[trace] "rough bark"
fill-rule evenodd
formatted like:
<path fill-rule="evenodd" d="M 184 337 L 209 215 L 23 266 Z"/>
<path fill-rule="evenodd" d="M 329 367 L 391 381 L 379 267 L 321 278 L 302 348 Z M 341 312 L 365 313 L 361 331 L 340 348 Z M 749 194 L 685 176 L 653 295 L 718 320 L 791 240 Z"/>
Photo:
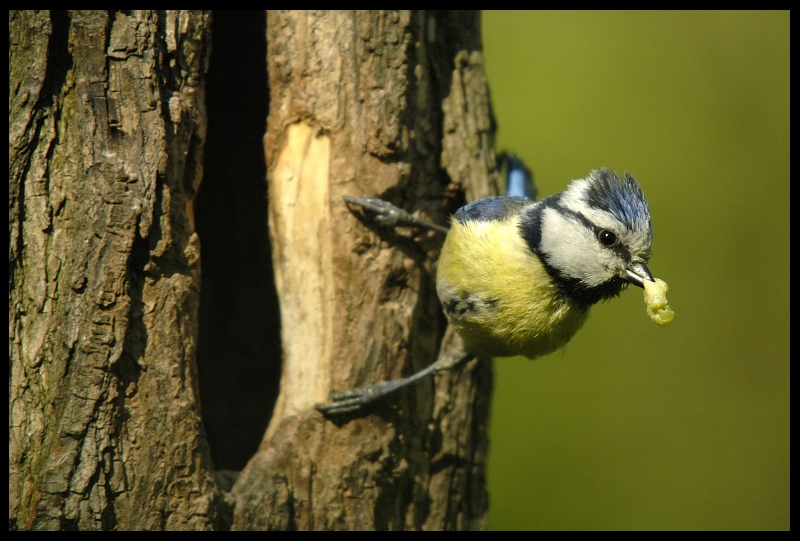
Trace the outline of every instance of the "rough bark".
<path fill-rule="evenodd" d="M 342 195 L 379 196 L 442 224 L 467 194 L 470 199 L 489 193 L 488 181 L 496 180 L 492 120 L 481 58 L 478 13 L 371 12 L 275 12 L 268 16 L 268 66 L 271 102 L 265 145 L 269 183 L 269 213 L 276 283 L 281 304 L 284 359 L 280 396 L 262 447 L 234 486 L 234 528 L 321 529 L 469 529 L 483 527 L 488 505 L 485 483 L 486 431 L 491 375 L 489 363 L 474 362 L 459 372 L 423 383 L 375 407 L 369 416 L 327 420 L 313 409 L 314 403 L 325 401 L 331 389 L 344 389 L 409 374 L 436 360 L 445 325 L 435 293 L 430 262 L 436 257 L 422 249 L 436 246 L 436 238 L 410 239 L 361 224 L 342 202 Z"/>
<path fill-rule="evenodd" d="M 18 12 L 9 12 L 10 49 L 9 64 L 9 345 L 10 349 L 9 426 L 9 519 L 11 528 L 54 529 L 118 529 L 211 528 L 219 522 L 219 501 L 202 432 L 194 364 L 197 320 L 199 246 L 191 221 L 191 201 L 201 176 L 201 153 L 205 130 L 203 80 L 206 64 L 209 16 L 200 12 Z"/>
<path fill-rule="evenodd" d="M 360 220 L 344 206 L 342 195 L 377 195 L 441 224 L 462 203 L 496 190 L 493 125 L 481 55 L 479 15 L 473 12 L 273 12 L 268 15 L 268 62 L 271 102 L 264 145 L 269 173 L 269 217 L 276 285 L 281 303 L 283 362 L 280 397 L 262 444 L 229 493 L 217 485 L 201 420 L 196 371 L 197 316 L 199 297 L 199 241 L 194 231 L 192 204 L 202 173 L 201 153 L 205 136 L 204 81 L 209 45 L 209 13 L 180 11 L 64 12 L 9 12 L 9 425 L 9 524 L 12 529 L 470 529 L 484 527 L 488 505 L 485 470 L 491 366 L 476 360 L 457 372 L 423 382 L 371 408 L 366 415 L 327 420 L 312 407 L 334 389 L 345 389 L 411 373 L 430 363 L 457 337 L 449 336 L 432 284 L 438 238 L 391 232 Z"/>

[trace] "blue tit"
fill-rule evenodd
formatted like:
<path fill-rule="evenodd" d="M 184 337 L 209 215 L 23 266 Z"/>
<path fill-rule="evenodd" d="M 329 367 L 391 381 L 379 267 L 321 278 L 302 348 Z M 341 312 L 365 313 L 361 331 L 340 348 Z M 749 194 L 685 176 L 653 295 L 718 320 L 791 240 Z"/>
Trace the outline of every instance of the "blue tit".
<path fill-rule="evenodd" d="M 585 323 L 592 305 L 618 295 L 630 283 L 642 287 L 645 281 L 654 281 L 646 264 L 651 254 L 652 230 L 648 205 L 635 179 L 626 173 L 622 178 L 608 168 L 591 171 L 587 178 L 574 181 L 562 192 L 537 202 L 525 198 L 505 196 L 481 199 L 462 207 L 454 215 L 438 261 L 437 274 L 437 292 L 449 321 L 461 336 L 468 351 L 480 356 L 499 357 L 521 355 L 534 359 L 563 347 Z"/>
<path fill-rule="evenodd" d="M 510 195 L 480 199 L 460 208 L 452 217 L 436 268 L 437 293 L 447 318 L 463 340 L 463 351 L 446 352 L 435 363 L 408 377 L 349 391 L 331 393 L 332 402 L 315 405 L 324 414 L 348 413 L 431 374 L 452 369 L 469 358 L 523 356 L 533 359 L 563 348 L 586 321 L 592 304 L 618 296 L 630 283 L 650 291 L 646 302 L 654 320 L 665 325 L 672 318 L 666 302 L 666 283 L 657 284 L 648 268 L 653 234 L 648 205 L 636 180 L 627 173 L 621 178 L 609 169 L 596 169 L 585 178 L 574 181 L 562 192 L 537 202 L 531 198 Z M 403 210 L 380 200 L 346 198 L 347 202 L 374 213 L 378 222 L 388 225 L 408 225 L 442 231 L 442 226 L 426 225 Z M 529 170 L 512 156 L 505 161 L 509 186 L 517 194 L 532 194 L 534 189 Z"/>

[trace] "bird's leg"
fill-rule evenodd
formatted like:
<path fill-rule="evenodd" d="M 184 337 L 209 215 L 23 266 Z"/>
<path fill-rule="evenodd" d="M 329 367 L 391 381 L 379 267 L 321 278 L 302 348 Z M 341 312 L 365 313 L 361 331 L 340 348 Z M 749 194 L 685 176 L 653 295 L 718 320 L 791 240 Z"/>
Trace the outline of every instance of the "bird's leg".
<path fill-rule="evenodd" d="M 422 228 L 446 234 L 449 228 L 426 221 L 415 217 L 406 211 L 395 206 L 381 199 L 368 197 L 356 198 L 349 196 L 343 196 L 344 200 L 350 205 L 357 206 L 372 214 L 371 218 L 375 222 L 388 227 L 408 226 Z"/>
<path fill-rule="evenodd" d="M 431 365 L 408 377 L 380 382 L 366 387 L 345 391 L 334 391 L 330 393 L 331 402 L 315 404 L 316 409 L 326 415 L 334 415 L 356 412 L 365 406 L 402 388 L 412 384 L 432 374 L 454 368 L 472 357 L 463 348 L 459 339 L 457 345 L 447 350 Z M 448 232 L 448 228 L 420 219 L 382 199 L 369 197 L 359 198 L 343 196 L 348 205 L 358 207 L 366 213 L 373 222 L 389 227 L 413 227 L 426 229 L 445 234 Z"/>
<path fill-rule="evenodd" d="M 367 405 L 385 396 L 424 378 L 432 374 L 454 369 L 475 356 L 467 353 L 461 345 L 461 341 L 457 340 L 458 346 L 450 348 L 439 356 L 434 363 L 410 376 L 394 380 L 385 381 L 366 387 L 345 391 L 333 391 L 330 395 L 332 402 L 315 404 L 316 409 L 326 415 L 335 415 L 355 412 Z"/>

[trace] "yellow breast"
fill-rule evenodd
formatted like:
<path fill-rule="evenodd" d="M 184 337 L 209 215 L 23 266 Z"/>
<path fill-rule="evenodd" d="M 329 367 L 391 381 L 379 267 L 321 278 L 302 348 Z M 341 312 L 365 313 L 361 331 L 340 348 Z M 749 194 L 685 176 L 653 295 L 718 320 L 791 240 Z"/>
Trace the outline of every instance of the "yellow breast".
<path fill-rule="evenodd" d="M 588 316 L 588 311 L 582 310 L 562 296 L 536 255 L 532 253 L 518 231 L 519 219 L 517 215 L 504 220 L 459 222 L 454 219 L 442 249 L 437 269 L 437 292 L 450 322 L 463 338 L 468 349 L 478 355 L 497 356 L 523 355 L 532 359 L 554 351 L 566 344 L 583 324 Z"/>

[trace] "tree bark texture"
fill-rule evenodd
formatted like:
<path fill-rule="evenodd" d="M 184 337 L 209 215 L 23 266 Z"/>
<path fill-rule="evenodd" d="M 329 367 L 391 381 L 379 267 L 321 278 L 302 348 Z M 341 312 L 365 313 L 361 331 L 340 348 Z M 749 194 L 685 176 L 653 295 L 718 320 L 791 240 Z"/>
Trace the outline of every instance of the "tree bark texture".
<path fill-rule="evenodd" d="M 472 529 L 484 527 L 488 505 L 485 480 L 491 366 L 475 360 L 454 373 L 435 376 L 370 407 L 365 414 L 327 419 L 312 407 L 334 389 L 347 389 L 410 374 L 431 363 L 459 338 L 449 334 L 434 289 L 434 263 L 441 237 L 404 230 L 393 232 L 360 219 L 343 203 L 342 196 L 377 196 L 442 225 L 463 202 L 496 192 L 498 177 L 493 147 L 494 128 L 481 53 L 478 12 L 269 12 L 267 30 L 270 107 L 264 146 L 268 168 L 269 220 L 276 285 L 280 300 L 283 359 L 280 394 L 264 440 L 229 492 L 217 483 L 201 419 L 196 369 L 200 246 L 193 222 L 192 203 L 201 178 L 206 125 L 204 83 L 210 40 L 210 14 L 184 11 L 10 11 L 9 16 L 9 524 L 11 529 Z"/>
<path fill-rule="evenodd" d="M 441 238 L 399 236 L 359 221 L 343 203 L 342 196 L 378 196 L 441 224 L 465 200 L 489 194 L 497 177 L 489 96 L 481 55 L 478 13 L 372 12 L 270 12 L 268 16 L 268 67 L 271 101 L 265 145 L 269 184 L 269 215 L 276 283 L 281 306 L 284 359 L 280 396 L 263 444 L 234 487 L 234 528 L 321 529 L 471 529 L 484 527 L 488 503 L 485 484 L 486 432 L 491 376 L 489 363 L 474 361 L 456 374 L 438 376 L 374 407 L 367 416 L 328 420 L 313 409 L 314 403 L 326 401 L 331 389 L 345 389 L 411 374 L 436 360 L 446 324 L 435 294 L 431 262 Z"/>
<path fill-rule="evenodd" d="M 9 522 L 12 529 L 116 529 L 212 528 L 218 524 L 220 502 L 203 435 L 195 374 L 199 246 L 191 220 L 191 202 L 200 179 L 205 123 L 203 84 L 207 54 L 209 15 L 201 12 L 55 12 L 9 11 L 9 334 L 10 376 L 9 399 Z"/>

